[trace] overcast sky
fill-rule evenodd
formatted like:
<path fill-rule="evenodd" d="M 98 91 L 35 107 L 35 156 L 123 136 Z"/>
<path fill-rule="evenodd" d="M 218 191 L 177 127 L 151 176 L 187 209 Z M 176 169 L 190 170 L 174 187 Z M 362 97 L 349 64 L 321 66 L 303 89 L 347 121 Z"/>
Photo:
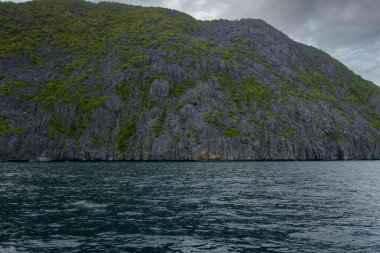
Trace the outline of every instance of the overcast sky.
<path fill-rule="evenodd" d="M 350 68 L 363 77 L 380 85 L 380 0 L 112 0 L 114 1 L 143 6 L 159 6 L 179 10 L 187 13 L 198 19 L 206 20 L 217 19 L 260 18 L 282 31 L 295 40 L 322 49 L 341 61 Z"/>

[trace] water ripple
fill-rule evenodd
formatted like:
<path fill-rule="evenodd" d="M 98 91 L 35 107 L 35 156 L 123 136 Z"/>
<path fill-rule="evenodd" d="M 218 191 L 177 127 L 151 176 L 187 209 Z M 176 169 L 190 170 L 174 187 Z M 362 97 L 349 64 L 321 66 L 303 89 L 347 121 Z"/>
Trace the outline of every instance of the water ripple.
<path fill-rule="evenodd" d="M 182 163 L 50 163 L 46 164 L 0 163 L 0 252 L 84 252 L 88 251 L 121 252 L 256 252 L 380 252 L 380 162 L 248 162 Z"/>

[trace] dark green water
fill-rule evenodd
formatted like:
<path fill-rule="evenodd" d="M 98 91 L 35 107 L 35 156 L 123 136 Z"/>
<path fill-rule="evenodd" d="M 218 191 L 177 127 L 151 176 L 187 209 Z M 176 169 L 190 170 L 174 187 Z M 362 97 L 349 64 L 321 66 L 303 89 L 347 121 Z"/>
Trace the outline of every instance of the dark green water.
<path fill-rule="evenodd" d="M 47 164 L 7 163 L 0 164 L 0 252 L 296 252 L 380 252 L 380 161 L 367 162 L 239 162 L 217 163 L 51 163 Z"/>

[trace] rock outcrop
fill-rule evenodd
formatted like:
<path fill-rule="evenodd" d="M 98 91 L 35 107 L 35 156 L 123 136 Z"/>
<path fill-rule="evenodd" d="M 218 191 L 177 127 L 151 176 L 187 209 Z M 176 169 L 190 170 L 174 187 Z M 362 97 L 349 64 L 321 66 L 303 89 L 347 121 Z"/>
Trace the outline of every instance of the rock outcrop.
<path fill-rule="evenodd" d="M 145 8 L 113 3 L 93 3 L 77 0 L 39 0 L 20 4 L 0 3 L 0 161 L 101 160 L 326 160 L 351 159 L 380 159 L 380 88 L 355 74 L 335 59 L 318 49 L 295 42 L 282 33 L 261 20 L 245 19 L 237 21 L 218 20 L 212 21 L 200 21 L 180 12 L 159 8 Z"/>

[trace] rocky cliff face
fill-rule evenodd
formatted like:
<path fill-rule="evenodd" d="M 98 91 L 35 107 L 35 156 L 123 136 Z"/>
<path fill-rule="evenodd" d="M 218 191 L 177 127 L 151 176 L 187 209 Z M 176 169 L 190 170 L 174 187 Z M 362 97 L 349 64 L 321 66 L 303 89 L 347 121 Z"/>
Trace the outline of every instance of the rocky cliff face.
<path fill-rule="evenodd" d="M 77 0 L 40 0 L 22 4 L 0 3 L 0 160 L 207 160 L 380 159 L 380 88 L 352 72 L 339 62 L 320 50 L 295 42 L 263 21 L 250 19 L 237 21 L 198 21 L 183 13 L 159 8 L 144 8 L 112 3 L 95 4 Z"/>

